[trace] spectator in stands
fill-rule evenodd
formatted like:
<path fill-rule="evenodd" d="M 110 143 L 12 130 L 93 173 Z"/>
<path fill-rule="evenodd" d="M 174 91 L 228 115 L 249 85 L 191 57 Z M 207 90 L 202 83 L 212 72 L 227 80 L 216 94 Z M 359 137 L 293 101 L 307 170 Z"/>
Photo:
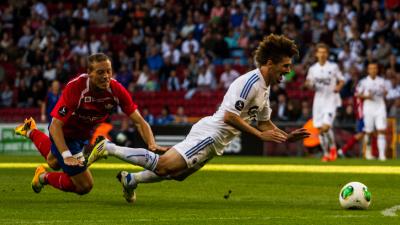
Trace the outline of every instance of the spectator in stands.
<path fill-rule="evenodd" d="M 374 59 L 378 60 L 379 64 L 386 66 L 389 64 L 389 58 L 392 53 L 392 46 L 387 42 L 386 41 L 384 36 L 380 36 L 378 39 L 378 43 L 376 47 L 376 49 L 373 53 Z"/>
<path fill-rule="evenodd" d="M 306 123 L 310 118 L 311 120 L 311 109 L 309 104 L 305 101 L 304 100 L 301 104 L 301 112 L 299 117 L 297 121 Z"/>
<path fill-rule="evenodd" d="M 156 125 L 167 125 L 171 124 L 174 120 L 174 117 L 171 115 L 169 107 L 165 105 L 162 109 L 161 111 L 161 115 L 158 116 L 156 121 Z"/>
<path fill-rule="evenodd" d="M 165 83 L 169 78 L 172 71 L 176 70 L 176 66 L 172 64 L 171 59 L 171 57 L 165 57 L 164 60 L 164 64 L 162 68 L 160 69 L 159 74 L 159 82 L 161 83 Z"/>
<path fill-rule="evenodd" d="M 176 114 L 175 113 L 173 124 L 184 125 L 188 124 L 188 119 L 186 115 L 185 116 L 184 108 L 183 106 L 179 106 L 177 109 Z"/>
<path fill-rule="evenodd" d="M 181 87 L 180 86 L 179 78 L 177 77 L 176 72 L 175 70 L 171 70 L 170 73 L 170 74 L 167 80 L 167 90 L 170 91 L 179 91 Z"/>
<path fill-rule="evenodd" d="M 59 99 L 61 94 L 61 90 L 59 81 L 57 80 L 53 80 L 53 81 L 51 84 L 50 89 L 47 94 L 45 99 L 41 105 L 41 120 L 42 122 L 51 121 L 51 117 L 52 118 L 50 114 Z"/>
<path fill-rule="evenodd" d="M 79 55 L 80 56 L 84 56 L 88 55 L 89 51 L 87 44 L 86 44 L 81 38 L 78 42 L 73 48 L 71 52 L 73 54 Z"/>
<path fill-rule="evenodd" d="M 49 62 L 46 63 L 45 68 L 43 72 L 43 78 L 47 80 L 47 82 L 50 82 L 56 79 L 56 69 L 53 64 L 53 63 L 49 61 Z"/>
<path fill-rule="evenodd" d="M 143 90 L 146 84 L 149 79 L 150 75 L 150 72 L 148 66 L 145 64 L 139 74 L 139 76 L 136 82 L 136 89 L 139 90 Z"/>
<path fill-rule="evenodd" d="M 91 34 L 90 37 L 89 44 L 88 44 L 89 46 L 88 51 L 89 49 L 89 54 L 94 54 L 99 52 L 101 44 L 101 42 L 97 39 L 95 34 Z"/>
<path fill-rule="evenodd" d="M 31 107 L 33 103 L 33 99 L 29 96 L 33 95 L 31 93 L 31 91 L 26 84 L 26 81 L 23 79 L 22 78 L 19 82 L 18 89 L 17 107 Z"/>
<path fill-rule="evenodd" d="M 22 27 L 23 34 L 24 35 L 19 38 L 17 46 L 20 48 L 26 49 L 28 48 L 30 43 L 33 38 L 33 36 L 30 28 L 28 28 L 30 27 L 26 25 Z"/>
<path fill-rule="evenodd" d="M 193 33 L 189 33 L 187 36 L 187 38 L 182 44 L 182 48 L 181 50 L 183 55 L 186 56 L 193 53 L 197 53 L 199 50 L 199 42 L 195 39 L 193 37 Z"/>
<path fill-rule="evenodd" d="M 13 102 L 13 92 L 10 87 L 8 83 L 5 83 L 3 86 L 0 97 L 0 107 L 11 107 Z"/>
<path fill-rule="evenodd" d="M 128 88 L 130 82 L 132 82 L 133 77 L 132 73 L 127 67 L 125 64 L 122 64 L 119 70 L 116 74 L 116 80 L 122 84 L 125 88 Z"/>
<path fill-rule="evenodd" d="M 281 121 L 287 121 L 289 120 L 288 116 L 288 112 L 287 99 L 286 95 L 282 94 L 279 94 L 278 96 L 277 111 L 277 119 Z"/>
<path fill-rule="evenodd" d="M 208 69 L 207 65 L 204 65 L 200 67 L 198 76 L 197 81 L 197 86 L 198 90 L 210 90 L 213 88 L 215 81 L 213 71 L 212 73 L 211 69 Z"/>
<path fill-rule="evenodd" d="M 224 71 L 221 75 L 220 80 L 219 87 L 224 89 L 228 89 L 228 88 L 235 79 L 240 76 L 239 72 L 233 69 L 231 64 L 230 63 L 226 63 L 224 66 Z"/>
<path fill-rule="evenodd" d="M 157 78 L 155 74 L 156 73 L 150 72 L 149 77 L 149 78 L 145 84 L 145 85 L 143 89 L 145 91 L 156 91 L 160 90 L 160 85 L 157 80 Z"/>
<path fill-rule="evenodd" d="M 148 124 L 152 126 L 153 125 L 155 124 L 155 120 L 154 117 L 149 111 L 148 107 L 144 106 L 142 109 L 142 112 L 141 113 L 143 117 Z"/>
<path fill-rule="evenodd" d="M 105 26 L 108 22 L 108 14 L 106 9 L 105 8 L 101 8 L 99 4 L 100 4 L 100 1 L 96 2 L 92 3 L 94 4 L 88 4 L 89 8 L 90 6 L 89 14 L 89 18 L 90 22 L 98 26 Z M 96 52 L 92 52 L 92 54 L 94 53 Z"/>
<path fill-rule="evenodd" d="M 164 63 L 162 58 L 157 47 L 155 46 L 149 46 L 150 50 L 149 54 L 147 57 L 147 62 L 148 66 L 151 71 L 157 71 L 162 67 Z"/>
<path fill-rule="evenodd" d="M 49 18 L 48 11 L 46 6 L 43 2 L 35 0 L 33 0 L 32 3 L 32 7 L 31 9 L 33 14 L 35 14 L 41 17 L 42 18 L 47 20 Z"/>

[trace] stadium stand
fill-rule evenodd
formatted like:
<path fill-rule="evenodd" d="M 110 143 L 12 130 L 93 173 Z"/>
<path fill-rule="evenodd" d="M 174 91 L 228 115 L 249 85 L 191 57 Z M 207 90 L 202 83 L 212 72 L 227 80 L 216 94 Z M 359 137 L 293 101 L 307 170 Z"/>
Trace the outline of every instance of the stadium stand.
<path fill-rule="evenodd" d="M 350 105 L 354 86 L 365 73 L 365 65 L 369 60 L 379 59 L 381 66 L 381 74 L 386 78 L 391 89 L 388 107 L 391 116 L 399 117 L 398 101 L 400 94 L 400 10 L 398 1 L 353 1 L 343 0 L 313 1 L 260 1 L 217 1 L 198 0 L 192 1 L 158 0 L 117 0 L 59 1 L 55 0 L 29 1 L 7 1 L 0 2 L 0 122 L 21 121 L 28 114 L 40 119 L 40 105 L 44 100 L 49 85 L 53 79 L 58 79 L 64 84 L 79 73 L 85 71 L 85 56 L 98 51 L 111 55 L 116 75 L 125 65 L 129 83 L 127 87 L 139 105 L 147 106 L 152 114 L 159 115 L 163 105 L 168 105 L 174 114 L 178 106 L 184 106 L 187 116 L 197 118 L 208 115 L 214 112 L 225 91 L 220 84 L 220 77 L 224 70 L 224 64 L 232 64 L 234 69 L 241 74 L 253 68 L 252 54 L 259 40 L 267 33 L 280 33 L 294 39 L 301 49 L 300 57 L 296 60 L 293 75 L 288 77 L 282 86 L 271 88 L 272 107 L 276 107 L 278 94 L 285 94 L 295 111 L 290 119 L 295 121 L 301 118 L 301 105 L 311 101 L 313 93 L 302 89 L 303 82 L 308 68 L 313 61 L 313 45 L 319 42 L 326 42 L 332 49 L 331 59 L 339 63 L 346 78 L 346 86 L 342 92 L 346 105 Z M 181 84 L 178 91 L 167 91 L 167 79 L 174 70 Z M 198 78 L 202 70 L 211 81 L 205 86 L 198 86 Z M 11 96 L 11 105 L 6 104 Z"/>

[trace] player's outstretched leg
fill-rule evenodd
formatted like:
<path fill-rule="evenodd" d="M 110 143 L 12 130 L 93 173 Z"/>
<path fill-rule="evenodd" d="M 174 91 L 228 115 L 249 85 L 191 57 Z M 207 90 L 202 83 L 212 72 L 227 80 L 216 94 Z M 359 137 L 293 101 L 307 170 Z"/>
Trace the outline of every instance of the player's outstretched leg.
<path fill-rule="evenodd" d="M 44 165 L 41 165 L 36 168 L 34 176 L 32 180 L 31 185 L 32 188 L 35 193 L 40 193 L 42 189 L 44 186 L 44 175 L 45 175 L 47 171 Z"/>
<path fill-rule="evenodd" d="M 35 129 L 37 129 L 36 123 L 32 117 L 25 119 L 23 124 L 17 126 L 14 130 L 15 130 L 15 134 L 29 138 L 30 132 Z"/>
<path fill-rule="evenodd" d="M 40 193 L 44 186 L 48 184 L 56 188 L 66 192 L 76 192 L 76 187 L 69 176 L 66 173 L 62 172 L 49 172 L 47 171 L 45 165 L 41 165 L 37 167 L 36 171 L 31 183 L 32 188 L 35 193 Z"/>
<path fill-rule="evenodd" d="M 136 200 L 136 195 L 135 190 L 137 186 L 134 176 L 126 171 L 120 171 L 117 175 L 116 177 L 119 181 L 121 184 L 123 188 L 123 195 L 127 202 L 132 203 L 134 203 Z"/>
<path fill-rule="evenodd" d="M 117 174 L 117 178 L 118 180 L 121 184 L 123 188 L 124 196 L 127 202 L 134 203 L 136 199 L 135 189 L 136 189 L 139 183 L 150 183 L 159 182 L 166 179 L 170 179 L 170 177 L 169 176 L 163 177 L 159 176 L 152 171 L 148 170 L 144 170 L 144 171 L 133 173 L 129 173 L 126 171 L 121 171 Z"/>
<path fill-rule="evenodd" d="M 95 141 L 94 146 L 88 158 L 87 166 L 89 166 L 95 162 L 96 161 L 105 158 L 107 158 L 108 153 L 105 147 L 106 143 L 109 142 L 107 139 L 102 136 L 98 136 Z"/>
<path fill-rule="evenodd" d="M 159 159 L 159 155 L 158 155 L 153 152 L 146 149 L 140 148 L 131 148 L 118 146 L 103 137 L 96 140 L 95 145 L 88 159 L 88 166 L 100 159 L 105 158 L 109 155 L 116 157 L 131 164 L 139 166 L 149 170 L 154 171 L 157 165 Z"/>
<path fill-rule="evenodd" d="M 24 123 L 18 126 L 13 130 L 15 130 L 15 134 L 26 137 L 31 139 L 42 156 L 47 160 L 48 155 L 50 151 L 51 146 L 51 142 L 49 137 L 44 133 L 42 131 L 38 130 L 34 119 L 31 116 L 29 119 L 25 119 Z"/>

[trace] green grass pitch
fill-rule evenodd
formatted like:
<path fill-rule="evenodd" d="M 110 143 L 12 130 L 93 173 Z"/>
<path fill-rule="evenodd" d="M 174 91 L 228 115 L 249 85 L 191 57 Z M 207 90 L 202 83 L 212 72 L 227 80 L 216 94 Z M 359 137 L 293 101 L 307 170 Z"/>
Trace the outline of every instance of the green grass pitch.
<path fill-rule="evenodd" d="M 70 193 L 64 193 L 49 186 L 45 187 L 39 195 L 32 192 L 30 184 L 34 169 L 32 165 L 20 166 L 29 163 L 39 164 L 44 161 L 38 156 L 12 156 L 0 155 L 0 224 L 80 224 L 84 225 L 99 224 L 336 224 L 400 224 L 400 209 L 397 216 L 384 216 L 381 211 L 400 204 L 400 161 L 378 162 L 348 159 L 326 164 L 321 163 L 316 159 L 252 157 L 231 157 L 225 156 L 216 158 L 210 162 L 210 166 L 196 173 L 183 182 L 169 181 L 153 184 L 141 184 L 137 190 L 137 201 L 135 205 L 128 204 L 123 198 L 121 187 L 115 178 L 116 173 L 123 167 L 134 172 L 136 168 L 115 159 L 111 159 L 97 163 L 98 167 L 91 169 L 95 180 L 95 186 L 89 194 L 82 196 Z M 341 187 L 349 181 L 360 181 L 367 185 L 372 193 L 372 202 L 369 210 L 344 210 L 339 207 L 338 196 Z M 325 166 L 345 169 L 338 173 L 323 171 Z M 265 170 L 261 169 L 256 172 L 246 171 L 246 167 L 251 168 L 255 165 L 261 165 Z M 222 164 L 228 164 L 234 169 L 236 164 L 241 169 L 224 171 Z M 290 165 L 289 169 L 279 171 L 280 165 Z M 311 168 L 316 167 L 315 171 L 304 172 L 304 166 Z M 231 193 L 229 198 L 224 198 L 230 189 Z M 17 168 L 9 168 L 10 162 Z M 268 170 L 269 166 L 274 167 L 274 171 Z M 107 167 L 111 164 L 120 168 Z"/>

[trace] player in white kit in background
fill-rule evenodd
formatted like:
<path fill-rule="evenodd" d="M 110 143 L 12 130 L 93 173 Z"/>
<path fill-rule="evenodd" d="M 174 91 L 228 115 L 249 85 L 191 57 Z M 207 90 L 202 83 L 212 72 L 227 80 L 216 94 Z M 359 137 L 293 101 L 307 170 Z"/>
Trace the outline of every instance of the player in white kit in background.
<path fill-rule="evenodd" d="M 216 155 L 222 155 L 225 147 L 242 131 L 250 133 L 264 141 L 272 141 L 278 143 L 289 141 L 295 141 L 309 136 L 308 132 L 301 128 L 288 134 L 275 126 L 270 119 L 271 111 L 269 100 L 270 86 L 280 82 L 285 74 L 291 71 L 292 57 L 298 54 L 297 46 L 290 40 L 283 36 L 270 34 L 260 43 L 255 53 L 257 68 L 239 77 L 230 85 L 218 110 L 214 115 L 203 118 L 193 126 L 190 132 L 184 140 L 174 146 L 164 154 L 160 156 L 146 149 L 121 147 L 106 140 L 98 141 L 88 159 L 88 165 L 99 159 L 104 158 L 108 155 L 113 156 L 132 164 L 140 166 L 147 170 L 133 174 L 122 170 L 117 176 L 123 187 L 125 199 L 129 202 L 135 202 L 135 189 L 139 183 L 148 183 L 157 182 L 167 179 L 183 180 L 203 166 Z M 257 121 L 257 128 L 250 125 L 253 121 Z"/>
<path fill-rule="evenodd" d="M 386 81 L 382 77 L 378 77 L 379 70 L 377 62 L 369 62 L 367 70 L 368 76 L 362 79 L 359 86 L 360 92 L 359 97 L 364 99 L 363 105 L 364 127 L 365 134 L 366 150 L 365 155 L 366 159 L 374 159 L 374 158 L 371 152 L 371 136 L 373 131 L 377 130 L 378 133 L 377 142 L 379 154 L 379 160 L 386 161 L 385 149 L 386 151 L 386 136 L 385 136 L 387 124 L 387 115 L 385 101 L 385 97 L 387 93 Z"/>
<path fill-rule="evenodd" d="M 337 107 L 341 106 L 341 99 L 339 93 L 344 84 L 344 78 L 337 64 L 332 62 L 328 61 L 329 49 L 327 45 L 321 43 L 316 46 L 316 56 L 318 61 L 310 67 L 306 79 L 305 86 L 316 91 L 313 102 L 313 121 L 314 127 L 318 128 L 320 134 L 319 135 L 320 142 L 323 153 L 322 161 L 326 162 L 336 160 L 337 156 L 337 150 L 333 130 L 332 128 L 336 113 Z"/>

